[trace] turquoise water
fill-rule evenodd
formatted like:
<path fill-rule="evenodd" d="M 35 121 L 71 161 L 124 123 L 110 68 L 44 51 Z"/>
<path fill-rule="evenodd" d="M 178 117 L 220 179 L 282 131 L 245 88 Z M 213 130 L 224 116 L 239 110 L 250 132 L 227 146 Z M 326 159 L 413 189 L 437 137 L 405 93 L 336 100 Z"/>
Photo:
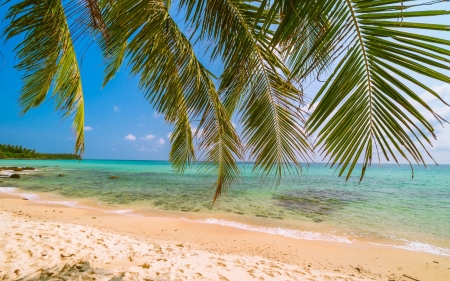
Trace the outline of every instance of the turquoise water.
<path fill-rule="evenodd" d="M 335 240 L 348 243 L 355 240 L 360 240 L 446 255 L 450 255 L 450 166 L 415 167 L 415 176 L 412 180 L 409 166 L 384 165 L 383 168 L 372 167 L 361 184 L 357 175 L 348 181 L 338 177 L 328 168 L 321 164 L 312 164 L 305 172 L 303 177 L 295 179 L 285 179 L 276 188 L 269 182 L 261 182 L 258 176 L 251 172 L 251 164 L 243 165 L 243 178 L 234 186 L 215 204 L 211 205 L 213 193 L 210 187 L 216 178 L 200 174 L 194 168 L 183 175 L 175 173 L 168 162 L 158 161 L 122 161 L 90 160 L 76 161 L 2 160 L 0 166 L 31 166 L 39 169 L 33 172 L 24 172 L 21 179 L 1 178 L 0 192 L 21 194 L 37 201 L 49 200 L 74 206 L 96 208 L 130 215 L 161 216 L 215 223 L 306 239 L 316 239 Z M 119 179 L 110 179 L 114 174 Z"/>

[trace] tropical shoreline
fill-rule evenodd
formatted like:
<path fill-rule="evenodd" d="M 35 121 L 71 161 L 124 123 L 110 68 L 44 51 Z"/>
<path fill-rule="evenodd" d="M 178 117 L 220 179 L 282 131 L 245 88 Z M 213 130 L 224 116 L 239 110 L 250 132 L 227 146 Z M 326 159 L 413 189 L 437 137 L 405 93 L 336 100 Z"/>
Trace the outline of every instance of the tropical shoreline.
<path fill-rule="evenodd" d="M 439 188 L 425 180 L 433 171 L 422 174 L 423 179 L 400 182 L 402 175 L 393 167 L 378 173 L 384 177 L 382 181 L 377 180 L 379 176 L 369 176 L 363 186 L 331 182 L 327 180 L 326 170 L 319 167 L 311 167 L 311 178 L 294 187 L 282 182 L 276 193 L 261 190 L 250 174 L 245 176 L 243 183 L 233 188 L 232 192 L 211 206 L 210 197 L 201 190 L 203 184 L 196 174 L 176 175 L 170 169 L 170 163 L 149 161 L 112 161 L 87 160 L 80 163 L 69 163 L 62 161 L 53 161 L 49 167 L 45 162 L 17 161 L 3 161 L 3 165 L 24 167 L 32 165 L 36 170 L 18 172 L 24 176 L 20 179 L 2 179 L 0 192 L 22 196 L 38 203 L 51 204 L 62 204 L 72 207 L 83 208 L 131 216 L 144 216 L 176 219 L 224 226 L 306 240 L 336 241 L 346 243 L 363 242 L 450 256 L 450 242 L 446 233 L 448 221 L 446 206 L 447 199 L 439 194 L 445 194 L 448 187 L 445 176 L 449 166 L 436 170 L 434 177 L 439 180 Z M 431 206 L 422 194 L 438 198 Z M 15 171 L 3 171 L 8 176 Z M 392 186 L 394 181 L 400 183 Z"/>
<path fill-rule="evenodd" d="M 98 210 L 82 209 L 61 205 L 36 203 L 13 195 L 0 194 L 0 217 L 21 228 L 29 228 L 29 224 L 39 225 L 56 224 L 69 231 L 73 224 L 78 227 L 88 227 L 102 232 L 99 237 L 108 237 L 108 233 L 112 233 L 121 239 L 133 238 L 137 241 L 176 246 L 182 244 L 190 247 L 186 255 L 196 251 L 202 252 L 201 257 L 211 255 L 218 259 L 225 259 L 229 267 L 235 266 L 236 256 L 247 260 L 246 266 L 256 266 L 259 258 L 278 264 L 280 275 L 262 268 L 254 270 L 256 277 L 262 277 L 266 280 L 276 280 L 283 275 L 287 280 L 307 280 L 308 273 L 313 280 L 341 280 L 346 277 L 350 280 L 403 280 L 405 274 L 419 280 L 445 280 L 450 274 L 450 268 L 444 266 L 450 264 L 450 258 L 421 252 L 416 252 L 362 242 L 344 243 L 325 241 L 309 241 L 257 232 L 225 226 L 161 218 L 123 216 L 119 214 L 107 213 Z M 137 264 L 132 262 L 127 264 L 127 272 L 135 272 L 136 266 L 142 279 L 144 275 L 159 277 L 150 269 L 146 271 Z M 90 265 L 99 268 L 118 270 L 124 266 L 121 262 L 113 264 L 91 260 Z M 3 266 L 0 275 L 13 272 L 15 267 L 24 265 L 13 261 L 9 263 L 0 262 Z M 61 266 L 67 263 L 80 261 L 81 255 L 74 255 L 74 258 L 55 259 L 55 266 Z M 31 247 L 32 243 L 22 234 L 22 242 L 15 242 L 17 251 L 23 251 L 25 247 Z M 50 243 L 57 245 L 67 240 L 75 240 L 79 233 L 66 232 L 66 240 L 59 238 Z M 229 280 L 238 280 L 231 275 L 225 275 L 240 271 L 236 269 L 220 273 Z M 16 237 L 6 236 L 1 241 L 9 241 L 1 246 L 7 248 Z M 31 274 L 33 270 L 40 270 L 35 265 L 26 272 L 21 271 L 21 274 Z M 168 268 L 165 276 L 176 276 L 181 273 L 172 272 Z M 29 257 L 28 264 L 40 264 L 33 257 Z M 190 265 L 201 270 L 202 266 L 193 260 Z M 226 280 L 211 275 L 205 280 Z M 209 264 L 217 273 L 220 267 Z M 188 278 L 201 278 L 192 273 Z M 92 242 L 87 239 L 86 244 L 90 247 Z M 145 261 L 151 265 L 157 260 Z M 245 279 L 253 280 L 250 273 Z M 303 272 L 295 275 L 294 271 Z M 270 272 L 268 276 L 264 271 Z"/>

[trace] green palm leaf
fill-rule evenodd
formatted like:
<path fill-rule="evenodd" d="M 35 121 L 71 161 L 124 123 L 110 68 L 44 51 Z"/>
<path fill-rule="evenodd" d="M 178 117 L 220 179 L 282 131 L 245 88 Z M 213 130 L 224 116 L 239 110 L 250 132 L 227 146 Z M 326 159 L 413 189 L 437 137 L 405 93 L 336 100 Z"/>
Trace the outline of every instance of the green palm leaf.
<path fill-rule="evenodd" d="M 277 23 L 278 18 L 273 11 L 264 9 L 266 5 L 249 1 L 225 0 L 189 1 L 189 0 L 180 1 L 181 8 L 186 7 L 188 20 L 192 21 L 200 40 L 214 42 L 212 46 L 212 58 L 220 57 L 224 65 L 224 71 L 220 78 L 221 83 L 219 90 L 223 101 L 230 115 L 238 115 L 243 128 L 243 140 L 246 144 L 246 150 L 255 164 L 253 169 L 260 170 L 264 176 L 274 174 L 277 182 L 284 173 L 298 173 L 301 169 L 300 159 L 307 161 L 310 150 L 307 133 L 303 129 L 303 116 L 299 108 L 302 104 L 302 93 L 292 83 L 288 81 L 289 71 L 282 61 L 280 54 L 269 45 L 272 39 L 273 31 L 263 28 Z"/>
<path fill-rule="evenodd" d="M 213 76 L 205 69 L 197 59 L 190 43 L 180 30 L 169 14 L 168 9 L 164 1 L 127 1 L 116 1 L 114 5 L 104 6 L 105 17 L 111 36 L 112 55 L 109 59 L 105 82 L 112 78 L 124 60 L 130 66 L 132 75 L 139 75 L 140 80 L 139 84 L 149 102 L 154 105 L 157 111 L 165 115 L 166 121 L 176 126 L 171 138 L 172 147 L 170 158 L 176 170 L 182 172 L 196 159 L 194 149 L 192 132 L 190 121 L 202 117 L 206 133 L 202 135 L 199 144 L 205 153 L 204 162 L 206 171 L 218 173 L 215 198 L 236 179 L 239 174 L 235 158 L 241 157 L 239 151 L 240 141 L 231 123 L 231 119 L 221 102 L 212 80 Z"/>
<path fill-rule="evenodd" d="M 11 23 L 3 30 L 7 39 L 24 34 L 24 40 L 16 47 L 19 62 L 16 68 L 24 73 L 22 79 L 24 83 L 19 100 L 22 108 L 22 114 L 26 113 L 29 109 L 39 106 L 45 99 L 52 88 L 56 109 L 62 112 L 64 118 L 74 113 L 73 126 L 76 137 L 75 149 L 76 153 L 84 154 L 84 101 L 79 69 L 71 36 L 61 0 L 45 0 L 39 1 L 25 0 L 13 5 L 9 10 L 6 17 Z"/>
<path fill-rule="evenodd" d="M 333 41 L 347 50 L 331 75 L 310 105 L 318 105 L 307 122 L 310 132 L 318 132 L 317 144 L 325 156 L 329 157 L 333 165 L 338 164 L 340 176 L 345 172 L 348 180 L 358 160 L 363 160 L 361 179 L 376 153 L 379 160 L 382 154 L 387 160 L 391 158 L 398 162 L 396 152 L 409 162 L 425 163 L 419 147 L 425 148 L 423 142 L 431 143 L 427 134 L 435 137 L 434 130 L 430 123 L 409 100 L 414 100 L 438 119 L 442 120 L 407 84 L 415 84 L 440 99 L 439 95 L 408 74 L 409 71 L 449 83 L 450 78 L 433 69 L 449 70 L 449 53 L 438 45 L 449 45 L 449 41 L 414 33 L 427 30 L 450 31 L 450 26 L 409 21 L 409 18 L 450 14 L 446 11 L 422 10 L 409 10 L 420 1 L 363 1 L 342 0 L 338 1 L 314 1 L 315 10 L 322 11 L 328 19 L 330 32 L 323 33 L 322 41 Z"/>

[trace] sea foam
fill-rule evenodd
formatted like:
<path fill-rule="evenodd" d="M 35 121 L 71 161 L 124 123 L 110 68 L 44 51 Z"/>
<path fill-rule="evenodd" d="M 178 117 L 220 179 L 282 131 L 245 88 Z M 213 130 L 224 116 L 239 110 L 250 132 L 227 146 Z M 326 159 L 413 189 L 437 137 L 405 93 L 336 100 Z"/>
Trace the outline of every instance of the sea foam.
<path fill-rule="evenodd" d="M 222 220 L 211 218 L 207 219 L 199 220 L 189 220 L 185 219 L 183 220 L 209 224 L 213 224 L 231 227 L 257 232 L 283 236 L 297 239 L 310 240 L 331 241 L 335 242 L 348 243 L 352 243 L 348 238 L 340 236 L 329 234 L 307 231 L 303 231 L 283 228 L 275 227 L 266 227 L 254 226 L 238 222 L 232 221 Z"/>
<path fill-rule="evenodd" d="M 127 216 L 132 216 L 141 217 L 141 215 L 133 213 L 135 211 L 131 209 L 125 209 L 109 210 L 91 207 L 90 206 L 82 205 L 77 201 L 59 200 L 44 200 L 36 194 L 30 193 L 20 193 L 17 188 L 13 187 L 0 187 L 0 193 L 4 193 L 7 194 L 21 197 L 37 203 L 44 204 L 54 204 L 77 208 L 101 211 L 105 213 L 114 213 Z"/>
<path fill-rule="evenodd" d="M 402 249 L 421 252 L 429 253 L 439 255 L 445 256 L 449 256 L 450 258 L 450 249 L 448 249 L 416 241 L 412 242 L 413 241 L 403 241 L 406 243 L 403 245 L 393 245 L 389 244 L 373 243 L 369 243 L 376 245 L 392 247 Z"/>

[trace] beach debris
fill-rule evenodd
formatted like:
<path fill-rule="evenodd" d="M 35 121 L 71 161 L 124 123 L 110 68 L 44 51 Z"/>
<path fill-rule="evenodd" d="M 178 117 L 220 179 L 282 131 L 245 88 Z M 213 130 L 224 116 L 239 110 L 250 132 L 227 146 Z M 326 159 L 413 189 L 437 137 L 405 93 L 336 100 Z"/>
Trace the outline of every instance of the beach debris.
<path fill-rule="evenodd" d="M 110 176 L 109 179 L 118 179 L 119 177 L 120 176 L 112 175 L 114 176 Z"/>
<path fill-rule="evenodd" d="M 350 266 L 351 267 L 355 269 L 357 271 L 359 272 L 357 273 L 361 273 L 362 269 L 358 267 Z"/>
<path fill-rule="evenodd" d="M 10 177 L 10 178 L 19 179 L 21 176 L 18 174 L 12 174 Z"/>
<path fill-rule="evenodd" d="M 13 272 L 17 275 L 19 275 L 19 269 L 17 269 Z"/>
<path fill-rule="evenodd" d="M 440 262 L 436 261 L 433 261 L 433 262 L 438 264 Z"/>
<path fill-rule="evenodd" d="M 19 172 L 23 171 L 23 169 L 21 168 L 15 168 L 14 171 Z"/>
<path fill-rule="evenodd" d="M 420 280 L 405 274 L 401 275 L 412 280 L 416 281 L 420 281 Z"/>
<path fill-rule="evenodd" d="M 24 198 L 21 200 L 28 200 L 30 199 Z"/>
<path fill-rule="evenodd" d="M 150 268 L 150 264 L 149 263 L 145 263 L 141 265 L 143 267 L 141 268 L 148 269 Z"/>
<path fill-rule="evenodd" d="M 92 219 L 96 219 L 96 217 L 92 217 Z"/>
<path fill-rule="evenodd" d="M 66 175 L 62 174 L 57 175 L 60 177 L 66 177 L 64 176 Z"/>
<path fill-rule="evenodd" d="M 64 254 L 60 254 L 61 259 L 62 258 L 65 258 L 74 256 L 74 254 L 70 254 L 66 255 Z"/>
<path fill-rule="evenodd" d="M 314 218 L 313 221 L 319 223 L 325 221 L 322 219 L 318 218 Z"/>

